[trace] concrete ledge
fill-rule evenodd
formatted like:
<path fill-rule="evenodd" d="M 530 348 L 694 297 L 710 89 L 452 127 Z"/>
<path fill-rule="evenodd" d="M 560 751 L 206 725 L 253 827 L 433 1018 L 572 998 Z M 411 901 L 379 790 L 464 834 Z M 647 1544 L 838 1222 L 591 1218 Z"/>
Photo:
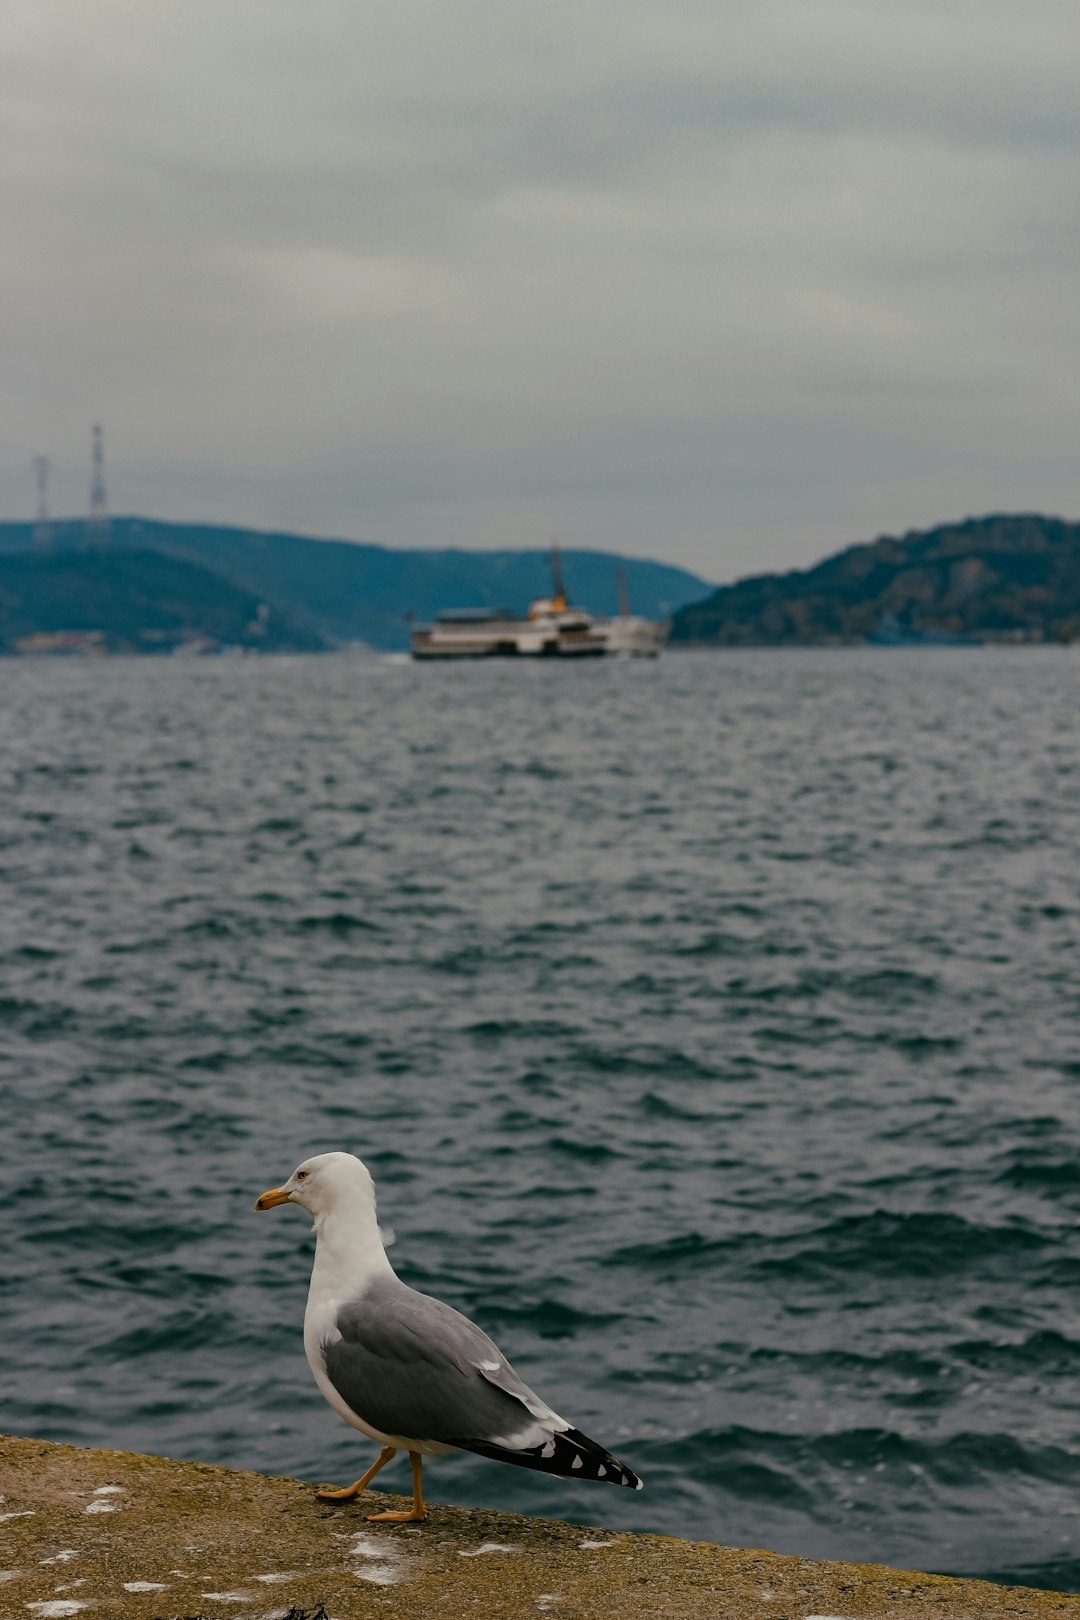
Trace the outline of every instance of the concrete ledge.
<path fill-rule="evenodd" d="M 546 1613 L 559 1620 L 641 1616 L 641 1620 L 845 1620 L 872 1616 L 900 1620 L 994 1620 L 1026 1615 L 1080 1617 L 1080 1597 L 897 1571 L 878 1566 L 818 1562 L 665 1537 L 589 1530 L 563 1523 L 434 1505 L 424 1526 L 368 1525 L 364 1514 L 405 1500 L 375 1491 L 361 1502 L 338 1505 L 317 1502 L 309 1483 L 119 1451 L 79 1449 L 31 1439 L 0 1437 L 0 1619 L 164 1620 L 200 1615 L 209 1620 L 284 1620 L 291 1608 L 310 1613 L 323 1605 L 331 1620 L 407 1615 L 410 1620 L 522 1620 Z"/>

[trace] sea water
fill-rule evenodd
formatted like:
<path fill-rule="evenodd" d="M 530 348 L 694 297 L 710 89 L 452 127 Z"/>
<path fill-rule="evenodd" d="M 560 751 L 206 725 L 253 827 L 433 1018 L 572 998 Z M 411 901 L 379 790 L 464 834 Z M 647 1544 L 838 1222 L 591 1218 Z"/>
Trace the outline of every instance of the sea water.
<path fill-rule="evenodd" d="M 299 1210 L 253 1215 L 252 1199 L 311 1152 L 344 1147 L 371 1165 L 400 1275 L 475 1317 L 555 1409 L 624 1457 L 646 1480 L 640 1495 L 456 1456 L 428 1468 L 430 1497 L 759 1546 L 1080 1588 L 1080 657 L 1064 648 L 669 654 L 657 663 L 426 666 L 373 658 L 4 663 L 0 724 L 0 1070 L 3 1127 L 1 1387 L 5 1428 L 64 1441 L 140 1449 L 346 1483 L 372 1454 L 322 1403 L 303 1360 L 301 1325 L 313 1237 Z M 383 1478 L 405 1489 L 403 1461 Z"/>

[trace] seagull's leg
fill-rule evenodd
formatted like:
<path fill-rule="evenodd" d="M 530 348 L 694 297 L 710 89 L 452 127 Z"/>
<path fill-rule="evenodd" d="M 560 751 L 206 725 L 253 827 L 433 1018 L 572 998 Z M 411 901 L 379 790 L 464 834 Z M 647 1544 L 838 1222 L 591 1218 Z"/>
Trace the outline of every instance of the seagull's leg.
<path fill-rule="evenodd" d="M 389 1510 L 368 1516 L 369 1522 L 408 1522 L 423 1521 L 426 1517 L 426 1509 L 422 1494 L 421 1479 L 423 1458 L 420 1453 L 410 1452 L 409 1457 L 412 1470 L 413 1484 L 413 1505 L 410 1511 Z"/>
<path fill-rule="evenodd" d="M 324 1500 L 341 1501 L 350 1500 L 363 1493 L 370 1482 L 375 1476 L 396 1454 L 396 1447 L 385 1446 L 374 1463 L 361 1478 L 349 1486 L 338 1488 L 326 1487 L 316 1491 L 316 1498 Z"/>

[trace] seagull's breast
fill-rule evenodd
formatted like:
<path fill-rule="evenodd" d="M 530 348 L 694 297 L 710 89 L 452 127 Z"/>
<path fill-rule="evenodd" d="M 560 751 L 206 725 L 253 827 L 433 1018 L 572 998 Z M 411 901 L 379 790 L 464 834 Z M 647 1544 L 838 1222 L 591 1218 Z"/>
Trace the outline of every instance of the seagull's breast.
<path fill-rule="evenodd" d="M 338 1313 L 350 1300 L 341 1298 L 333 1280 L 317 1269 L 313 1271 L 304 1320 L 304 1340 L 306 1357 L 317 1386 L 330 1407 L 349 1425 L 381 1445 L 391 1445 L 398 1449 L 420 1450 L 430 1455 L 446 1455 L 456 1447 L 427 1443 L 418 1437 L 390 1434 L 369 1423 L 340 1392 L 330 1377 L 326 1361 L 326 1347 L 340 1341 L 342 1337 L 338 1324 Z"/>
<path fill-rule="evenodd" d="M 331 1408 L 351 1426 L 382 1444 L 393 1444 L 394 1440 L 365 1422 L 343 1397 L 330 1379 L 326 1366 L 325 1345 L 341 1340 L 341 1333 L 337 1326 L 339 1303 L 324 1290 L 316 1290 L 313 1279 L 304 1320 L 304 1340 L 306 1357 L 317 1386 Z"/>

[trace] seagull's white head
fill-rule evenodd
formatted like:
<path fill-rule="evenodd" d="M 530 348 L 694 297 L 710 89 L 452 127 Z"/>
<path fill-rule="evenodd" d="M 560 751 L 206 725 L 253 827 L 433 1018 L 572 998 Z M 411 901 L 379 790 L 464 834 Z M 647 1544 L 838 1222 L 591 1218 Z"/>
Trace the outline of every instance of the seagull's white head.
<path fill-rule="evenodd" d="M 335 1151 L 314 1156 L 303 1161 L 285 1183 L 262 1194 L 254 1204 L 255 1211 L 264 1211 L 286 1202 L 298 1204 L 316 1218 L 327 1214 L 338 1205 L 360 1200 L 374 1208 L 374 1185 L 367 1167 L 356 1156 L 343 1152 Z"/>

